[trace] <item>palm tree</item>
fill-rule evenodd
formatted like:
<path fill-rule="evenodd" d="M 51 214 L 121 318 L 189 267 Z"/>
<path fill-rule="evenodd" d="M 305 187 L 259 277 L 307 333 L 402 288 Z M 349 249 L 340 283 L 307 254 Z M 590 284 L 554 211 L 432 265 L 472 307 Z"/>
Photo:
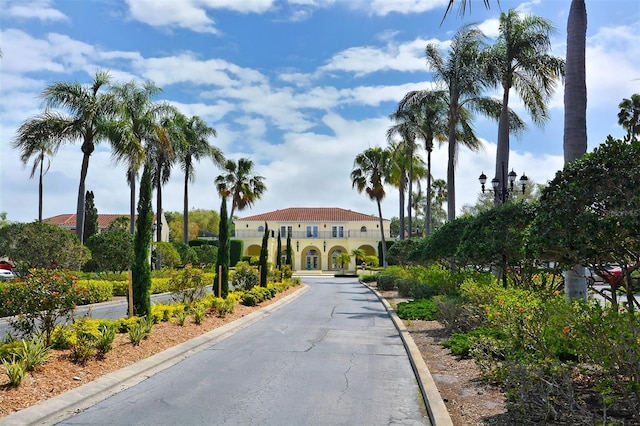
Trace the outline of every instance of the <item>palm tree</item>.
<path fill-rule="evenodd" d="M 408 205 L 411 206 L 412 202 L 412 194 L 413 190 L 412 185 L 414 180 L 413 165 L 414 154 L 416 147 L 415 141 L 416 137 L 415 126 L 412 124 L 416 121 L 411 110 L 400 110 L 391 114 L 389 117 L 397 123 L 387 130 L 387 139 L 390 143 L 395 135 L 401 136 L 402 142 L 393 148 L 393 157 L 394 162 L 399 168 L 398 185 L 400 192 L 400 240 L 404 239 L 405 228 L 404 213 L 404 193 L 408 190 Z M 412 228 L 412 221 L 411 212 L 409 208 L 408 221 L 408 226 L 411 231 Z M 405 166 L 409 167 L 407 177 Z"/>
<path fill-rule="evenodd" d="M 549 35 L 554 29 L 551 23 L 544 18 L 533 16 L 522 17 L 513 9 L 500 15 L 499 35 L 495 44 L 487 50 L 490 77 L 501 84 L 503 90 L 502 105 L 498 129 L 495 178 L 500 178 L 502 171 L 509 169 L 509 153 L 510 149 L 509 134 L 512 129 L 509 122 L 509 95 L 512 87 L 518 95 L 535 123 L 541 126 L 548 119 L 547 104 L 555 89 L 557 79 L 564 75 L 564 60 L 549 54 L 551 47 Z M 501 198 L 497 192 L 494 198 L 495 205 L 501 204 Z"/>
<path fill-rule="evenodd" d="M 446 92 L 442 91 L 433 91 L 423 90 L 421 91 L 412 91 L 407 93 L 398 105 L 398 111 L 404 111 L 408 110 L 412 112 L 414 126 L 417 134 L 424 142 L 425 150 L 427 153 L 427 167 L 426 172 L 427 182 L 424 232 L 426 237 L 431 234 L 431 194 L 432 190 L 431 157 L 434 139 L 443 142 L 447 140 L 448 129 L 447 120 L 448 105 Z M 466 140 L 463 136 L 462 140 Z"/>
<path fill-rule="evenodd" d="M 169 139 L 163 132 L 160 123 L 162 118 L 172 113 L 176 110 L 167 104 L 154 104 L 151 99 L 163 91 L 152 82 L 146 82 L 142 84 L 132 81 L 127 83 L 117 85 L 112 88 L 112 92 L 117 99 L 119 119 L 110 132 L 110 137 L 115 147 L 113 154 L 115 161 L 127 163 L 127 178 L 130 188 L 130 232 L 134 233 L 136 183 L 138 171 L 144 162 L 147 152 L 151 150 L 153 145 L 168 152 L 171 148 Z"/>
<path fill-rule="evenodd" d="M 20 147 L 24 144 L 28 145 L 45 135 L 54 150 L 64 143 L 72 143 L 78 140 L 82 141 L 81 150 L 83 154 L 78 192 L 76 214 L 76 234 L 82 243 L 83 240 L 85 198 L 85 183 L 88 170 L 90 157 L 95 149 L 95 144 L 106 138 L 107 126 L 116 109 L 113 97 L 109 94 L 102 91 L 110 82 L 110 77 L 106 71 L 97 71 L 91 83 L 86 86 L 76 82 L 56 82 L 45 88 L 40 96 L 45 107 L 44 112 L 25 121 L 19 128 L 13 146 Z"/>
<path fill-rule="evenodd" d="M 21 151 L 20 159 L 24 167 L 32 157 L 34 159 L 30 175 L 30 179 L 35 176 L 37 170 L 39 174 L 38 213 L 38 221 L 42 223 L 43 199 L 43 176 L 48 172 L 50 165 L 50 157 L 53 156 L 57 148 L 53 146 L 47 138 L 47 135 L 43 135 L 36 137 L 34 139 L 24 140 L 20 143 L 16 140 L 13 147 Z M 46 171 L 45 169 L 46 162 Z"/>
<path fill-rule="evenodd" d="M 381 206 L 381 201 L 385 196 L 384 184 L 388 176 L 389 164 L 391 160 L 390 152 L 379 147 L 370 148 L 357 155 L 354 161 L 354 167 L 351 173 L 352 187 L 355 187 L 359 193 L 365 191 L 371 200 L 376 202 L 378 208 L 380 229 L 381 233 L 383 266 L 387 267 L 386 243 L 385 239 Z"/>
<path fill-rule="evenodd" d="M 458 126 L 468 124 L 471 117 L 464 117 L 464 107 L 468 111 L 476 111 L 493 118 L 498 119 L 501 111 L 501 103 L 494 99 L 483 95 L 484 89 L 490 86 L 492 82 L 488 80 L 481 59 L 483 33 L 475 25 L 465 25 L 452 38 L 448 58 L 443 58 L 436 44 L 428 44 L 426 48 L 427 64 L 432 72 L 433 79 L 446 87 L 448 107 L 448 137 L 447 200 L 448 220 L 454 220 L 456 215 L 455 196 L 455 168 L 458 146 L 458 136 L 463 134 L 468 138 L 462 142 L 472 150 L 479 150 L 480 142 L 475 136 L 470 126 L 465 128 L 463 133 L 459 133 Z M 523 127 L 522 121 L 514 114 L 510 114 L 510 124 L 515 127 Z"/>
<path fill-rule="evenodd" d="M 194 116 L 188 119 L 184 115 L 180 121 L 180 126 L 183 136 L 182 144 L 178 148 L 178 160 L 184 173 L 183 226 L 183 239 L 184 243 L 188 243 L 188 184 L 195 179 L 195 173 L 193 162 L 198 161 L 204 157 L 209 157 L 213 159 L 214 163 L 220 167 L 224 167 L 225 161 L 223 153 L 217 148 L 211 145 L 207 139 L 211 136 L 215 137 L 217 135 L 216 130 L 212 127 L 207 126 L 205 122 L 198 116 Z"/>
<path fill-rule="evenodd" d="M 251 207 L 257 200 L 261 198 L 266 189 L 264 182 L 264 177 L 253 173 L 253 162 L 245 158 L 240 158 L 237 163 L 232 160 L 227 160 L 224 167 L 228 174 L 218 176 L 215 181 L 218 192 L 222 197 L 231 196 L 232 200 L 232 206 L 229 218 L 229 227 L 231 227 L 233 222 L 233 216 L 235 210 L 241 211 L 248 207 Z"/>
<path fill-rule="evenodd" d="M 619 105 L 620 110 L 618 114 L 618 123 L 627 130 L 627 135 L 626 137 L 628 141 L 634 141 L 640 133 L 640 94 L 634 94 L 629 98 L 624 98 L 623 100 Z"/>

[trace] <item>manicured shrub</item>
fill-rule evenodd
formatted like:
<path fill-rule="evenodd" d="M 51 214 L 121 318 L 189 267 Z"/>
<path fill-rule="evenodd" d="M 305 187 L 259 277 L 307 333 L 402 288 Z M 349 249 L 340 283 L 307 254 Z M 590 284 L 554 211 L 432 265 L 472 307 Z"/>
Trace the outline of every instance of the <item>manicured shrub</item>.
<path fill-rule="evenodd" d="M 454 355 L 465 357 L 469 357 L 471 350 L 478 339 L 487 337 L 498 340 L 502 340 L 505 337 L 499 329 L 492 327 L 482 327 L 463 333 L 453 333 L 446 342 L 441 345 L 451 350 Z"/>
<path fill-rule="evenodd" d="M 204 273 L 199 269 L 188 266 L 183 269 L 174 272 L 169 280 L 169 288 L 173 295 L 174 300 L 187 304 L 193 303 L 203 298 L 206 293 L 205 288 L 207 284 L 204 279 Z"/>
<path fill-rule="evenodd" d="M 255 294 L 247 292 L 243 294 L 241 303 L 246 306 L 255 306 L 259 303 L 257 298 Z"/>
<path fill-rule="evenodd" d="M 380 273 L 376 275 L 376 288 L 381 291 L 391 291 L 397 289 L 396 284 L 398 277 L 391 274 Z"/>
<path fill-rule="evenodd" d="M 114 292 L 113 287 L 113 282 L 108 280 L 83 280 L 78 282 L 77 286 L 82 292 L 82 296 L 81 304 L 91 304 L 103 302 L 111 300 Z"/>
<path fill-rule="evenodd" d="M 47 269 L 32 269 L 28 275 L 5 284 L 5 292 L 1 295 L 2 305 L 6 307 L 12 315 L 20 313 L 20 315 L 10 320 L 11 326 L 23 336 L 29 336 L 37 330 L 44 334 L 44 339 L 46 346 L 50 344 L 51 335 L 57 323 L 64 319 L 68 320 L 72 318 L 74 309 L 81 301 L 84 296 L 81 289 L 76 286 L 77 278 L 73 274 L 64 271 Z"/>
<path fill-rule="evenodd" d="M 421 299 L 409 302 L 402 302 L 397 305 L 397 311 L 399 318 L 407 320 L 433 320 L 437 319 L 438 312 L 436 304 L 434 303 L 432 299 Z"/>
<path fill-rule="evenodd" d="M 241 264 L 235 268 L 232 279 L 232 284 L 234 288 L 246 290 L 251 290 L 255 286 L 259 284 L 259 277 L 256 268 L 245 264 Z"/>

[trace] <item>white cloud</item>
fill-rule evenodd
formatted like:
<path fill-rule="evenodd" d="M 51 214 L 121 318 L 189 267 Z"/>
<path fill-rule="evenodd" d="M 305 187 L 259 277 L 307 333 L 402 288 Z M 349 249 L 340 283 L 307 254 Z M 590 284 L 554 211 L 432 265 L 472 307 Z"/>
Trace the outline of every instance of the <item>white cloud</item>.
<path fill-rule="evenodd" d="M 60 21 L 68 21 L 68 17 L 64 14 L 52 6 L 52 2 L 47 0 L 42 0 L 40 1 L 34 1 L 27 3 L 15 1 L 6 3 L 2 14 L 7 17 L 26 19 L 36 19 L 42 21 L 47 21 L 51 22 Z"/>

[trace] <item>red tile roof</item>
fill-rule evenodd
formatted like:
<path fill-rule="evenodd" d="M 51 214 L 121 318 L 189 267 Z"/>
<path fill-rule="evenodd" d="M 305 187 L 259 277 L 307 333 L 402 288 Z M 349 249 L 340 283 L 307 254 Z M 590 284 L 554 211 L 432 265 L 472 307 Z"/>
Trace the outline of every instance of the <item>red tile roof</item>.
<path fill-rule="evenodd" d="M 62 214 L 52 217 L 43 219 L 44 223 L 52 224 L 60 226 L 67 227 L 75 228 L 76 224 L 76 214 Z M 119 217 L 124 216 L 128 218 L 130 216 L 127 214 L 98 214 L 98 226 L 101 230 L 107 228 L 112 221 Z"/>
<path fill-rule="evenodd" d="M 299 208 L 289 208 L 237 219 L 236 222 L 241 221 L 262 221 L 285 222 L 291 221 L 306 222 L 341 222 L 366 221 L 379 220 L 378 216 L 374 216 L 339 208 L 326 208 L 322 207 L 316 208 L 307 208 L 301 207 Z"/>

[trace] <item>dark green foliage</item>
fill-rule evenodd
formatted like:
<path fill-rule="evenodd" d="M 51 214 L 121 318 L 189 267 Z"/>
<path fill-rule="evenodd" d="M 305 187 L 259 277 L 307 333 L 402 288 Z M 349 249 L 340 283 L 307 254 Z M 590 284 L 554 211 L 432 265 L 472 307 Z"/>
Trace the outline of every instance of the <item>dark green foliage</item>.
<path fill-rule="evenodd" d="M 398 276 L 392 274 L 378 273 L 376 276 L 376 286 L 378 290 L 385 291 L 389 291 L 394 290 L 398 287 L 396 285 L 399 278 Z"/>
<path fill-rule="evenodd" d="M 286 247 L 286 264 L 290 266 L 291 270 L 293 266 L 292 259 L 292 253 L 291 238 L 289 234 L 289 232 L 287 236 Z"/>
<path fill-rule="evenodd" d="M 421 240 L 409 255 L 409 259 L 420 262 L 429 262 L 440 261 L 446 264 L 452 264 L 454 259 L 464 231 L 467 225 L 472 218 L 470 217 L 461 217 L 446 223 L 435 231 L 432 235 Z"/>
<path fill-rule="evenodd" d="M 416 281 L 411 278 L 397 280 L 396 284 L 398 289 L 398 294 L 402 297 L 407 297 L 415 299 L 427 299 L 439 294 L 439 289 L 437 285 L 429 283 Z"/>
<path fill-rule="evenodd" d="M 419 299 L 409 302 L 402 302 L 397 305 L 397 311 L 398 315 L 401 319 L 412 320 L 436 320 L 438 317 L 438 310 L 436 305 L 432 299 Z"/>
<path fill-rule="evenodd" d="M 92 259 L 89 263 L 94 267 L 93 271 L 103 272 L 101 271 L 121 272 L 129 269 L 133 263 L 134 255 L 134 248 L 133 237 L 127 230 L 121 230 L 117 231 L 108 231 L 86 237 L 91 234 L 85 233 L 86 246 L 91 250 Z"/>
<path fill-rule="evenodd" d="M 155 242 L 155 249 L 156 265 L 158 265 L 162 268 L 163 267 L 173 267 L 181 265 L 181 257 L 174 243 L 166 242 Z"/>
<path fill-rule="evenodd" d="M 92 236 L 98 234 L 98 211 L 95 206 L 94 199 L 94 193 L 91 191 L 87 191 L 85 197 L 85 214 L 84 227 L 83 238 L 85 242 Z"/>
<path fill-rule="evenodd" d="M 388 262 L 389 265 L 406 265 L 411 264 L 416 262 L 409 259 L 410 254 L 417 246 L 420 239 L 418 238 L 407 238 L 407 239 L 396 241 L 390 246 L 387 252 Z"/>
<path fill-rule="evenodd" d="M 265 221 L 265 229 L 262 241 L 261 247 L 259 264 L 260 274 L 260 287 L 267 287 L 268 264 L 267 266 L 268 254 L 268 245 L 269 231 L 267 223 Z"/>
<path fill-rule="evenodd" d="M 504 339 L 504 334 L 499 329 L 492 327 L 482 327 L 463 333 L 453 333 L 446 342 L 441 345 L 451 350 L 454 355 L 460 356 L 465 358 L 470 356 L 470 351 L 477 340 L 481 337 L 489 337 L 493 339 L 500 340 Z"/>
<path fill-rule="evenodd" d="M 233 280 L 232 280 L 234 288 L 237 288 L 245 290 L 251 290 L 255 286 L 259 284 L 259 277 L 255 268 L 251 266 L 245 264 L 237 267 L 233 276 Z"/>
<path fill-rule="evenodd" d="M 282 263 L 282 258 L 281 260 L 282 254 L 282 245 L 280 231 L 278 233 L 277 242 L 276 263 L 277 269 L 281 271 Z"/>
<path fill-rule="evenodd" d="M 195 249 L 188 244 L 183 242 L 172 242 L 171 244 L 173 245 L 180 256 L 180 264 L 184 265 L 196 263 L 199 261 Z"/>
<path fill-rule="evenodd" d="M 230 257 L 230 248 L 231 246 L 229 236 L 228 216 L 227 209 L 226 197 L 222 197 L 220 212 L 220 222 L 219 245 L 216 265 L 215 278 L 213 285 L 214 293 L 219 297 L 225 299 L 228 293 Z M 220 295 L 218 289 L 220 282 L 221 284 L 221 288 Z"/>
<path fill-rule="evenodd" d="M 229 266 L 235 266 L 238 262 L 242 260 L 242 254 L 244 251 L 244 242 L 241 240 L 230 240 L 229 245 L 230 254 L 229 257 Z"/>
<path fill-rule="evenodd" d="M 203 244 L 194 248 L 195 252 L 196 252 L 199 263 L 208 266 L 215 265 L 217 260 L 218 247 L 214 244 Z"/>
<path fill-rule="evenodd" d="M 74 234 L 58 226 L 39 222 L 30 223 L 14 223 L 0 228 L 0 257 L 6 257 L 14 261 L 20 270 L 25 270 L 31 267 L 62 267 L 68 269 L 78 270 L 90 257 L 88 249 L 82 245 Z"/>
<path fill-rule="evenodd" d="M 134 315 L 139 316 L 145 316 L 150 313 L 151 304 L 150 297 L 151 278 L 150 259 L 149 260 L 152 235 L 152 223 L 153 219 L 152 202 L 152 187 L 150 165 L 145 163 L 141 180 L 138 207 L 138 218 L 136 224 L 136 230 L 134 244 L 135 259 L 132 267 L 133 283 L 133 305 Z"/>

